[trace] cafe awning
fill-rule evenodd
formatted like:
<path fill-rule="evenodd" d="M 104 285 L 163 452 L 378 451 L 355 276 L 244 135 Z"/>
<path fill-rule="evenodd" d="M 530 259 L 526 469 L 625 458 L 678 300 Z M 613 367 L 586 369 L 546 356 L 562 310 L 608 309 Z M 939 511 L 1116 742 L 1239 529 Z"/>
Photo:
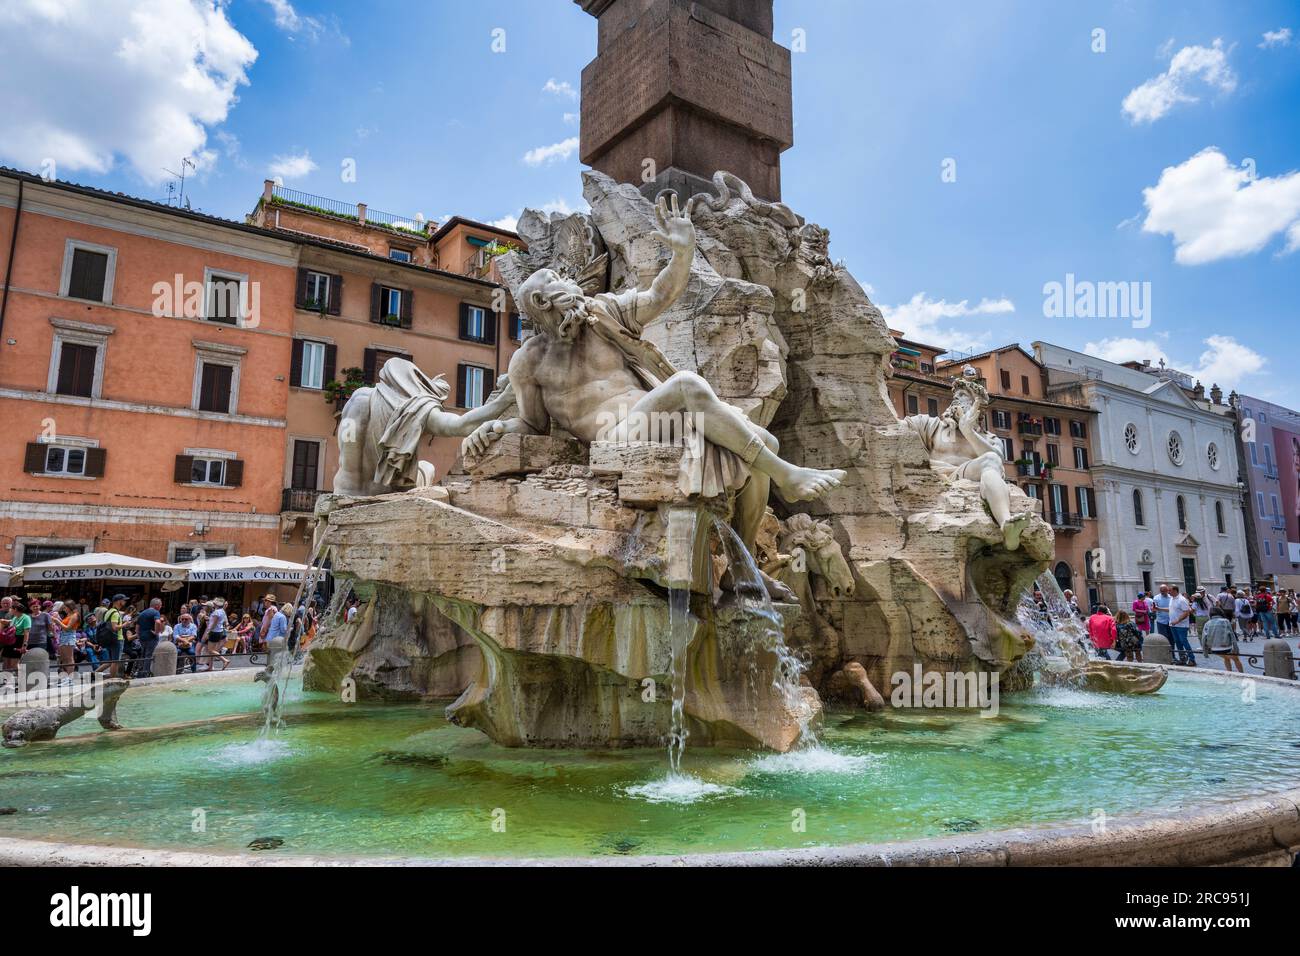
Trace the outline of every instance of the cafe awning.
<path fill-rule="evenodd" d="M 13 571 L 10 583 L 15 583 L 21 578 L 22 583 L 32 585 L 47 582 L 84 581 L 129 581 L 144 584 L 184 581 L 187 570 L 181 566 L 152 561 L 111 552 L 92 552 L 47 561 L 28 564 Z"/>
<path fill-rule="evenodd" d="M 14 569 L 9 564 L 0 564 L 0 588 L 7 587 L 10 585 L 10 580 L 14 573 Z"/>
<path fill-rule="evenodd" d="M 199 559 L 186 566 L 189 582 L 241 582 L 300 583 L 307 568 L 306 565 L 258 555 L 247 555 L 208 559 Z"/>

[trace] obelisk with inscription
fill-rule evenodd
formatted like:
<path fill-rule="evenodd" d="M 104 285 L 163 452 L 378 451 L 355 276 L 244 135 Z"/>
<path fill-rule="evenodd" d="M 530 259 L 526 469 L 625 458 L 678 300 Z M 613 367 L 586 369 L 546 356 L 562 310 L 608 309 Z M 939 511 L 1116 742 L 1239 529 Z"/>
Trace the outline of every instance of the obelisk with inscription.
<path fill-rule="evenodd" d="M 648 197 L 667 187 L 684 196 L 711 190 L 710 179 L 721 168 L 747 181 L 756 196 L 773 201 L 781 199 L 780 154 L 793 144 L 790 51 L 773 41 L 773 0 L 574 0 L 598 20 L 598 56 L 582 70 L 580 160 L 620 181 L 637 184 Z"/>

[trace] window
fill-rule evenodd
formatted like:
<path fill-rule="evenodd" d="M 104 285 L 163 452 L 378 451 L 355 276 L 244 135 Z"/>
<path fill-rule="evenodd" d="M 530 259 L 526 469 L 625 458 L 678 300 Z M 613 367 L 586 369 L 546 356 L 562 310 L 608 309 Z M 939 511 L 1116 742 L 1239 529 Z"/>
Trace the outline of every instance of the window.
<path fill-rule="evenodd" d="M 323 273 L 308 271 L 306 275 L 305 295 L 302 304 L 308 308 L 319 308 L 326 307 L 330 301 L 331 276 Z"/>
<path fill-rule="evenodd" d="M 187 449 L 185 454 L 175 456 L 174 481 L 179 484 L 230 487 L 238 487 L 242 485 L 244 462 L 234 457 L 233 453 L 206 449 Z"/>
<path fill-rule="evenodd" d="M 1217 531 L 1220 535 L 1226 534 L 1226 528 L 1224 511 L 1222 502 L 1215 501 L 1215 515 Z"/>
<path fill-rule="evenodd" d="M 993 416 L 993 427 L 1008 430 L 1012 427 L 1012 420 L 1010 411 L 994 409 L 992 414 Z"/>
<path fill-rule="evenodd" d="M 70 342 L 61 343 L 59 351 L 58 374 L 55 390 L 57 394 L 91 398 L 94 393 L 95 374 L 98 350 L 95 346 Z"/>
<path fill-rule="evenodd" d="M 496 316 L 485 307 L 477 306 L 467 303 L 461 303 L 460 310 L 460 330 L 459 335 L 462 340 L 478 342 L 488 344 L 494 344 L 496 340 Z"/>
<path fill-rule="evenodd" d="M 1080 439 L 1087 439 L 1087 433 L 1086 422 L 1071 420 L 1069 424 L 1069 430 L 1071 438 Z"/>
<path fill-rule="evenodd" d="M 1271 544 L 1270 540 L 1266 539 L 1264 541 L 1264 552 L 1265 556 L 1272 556 L 1271 548 Z"/>
<path fill-rule="evenodd" d="M 1216 443 L 1210 442 L 1207 448 L 1207 462 L 1212 470 L 1217 471 L 1220 467 L 1220 463 L 1218 447 Z"/>
<path fill-rule="evenodd" d="M 1125 426 L 1123 435 L 1126 447 L 1131 454 L 1137 455 L 1140 449 L 1140 442 L 1137 425 L 1131 422 Z"/>
<path fill-rule="evenodd" d="M 1184 459 L 1183 442 L 1180 434 L 1176 431 L 1171 431 L 1167 440 L 1167 452 L 1171 462 L 1177 466 L 1182 466 Z"/>
<path fill-rule="evenodd" d="M 1252 441 L 1248 443 L 1249 445 L 1250 455 L 1252 466 L 1258 467 L 1257 445 Z"/>
<path fill-rule="evenodd" d="M 376 283 L 372 287 L 371 321 L 381 324 L 410 328 L 412 311 L 412 292 Z"/>
<path fill-rule="evenodd" d="M 512 340 L 518 342 L 522 341 L 522 323 L 520 313 L 510 313 L 508 326 L 509 330 L 509 335 Z"/>
<path fill-rule="evenodd" d="M 314 490 L 319 487 L 319 472 L 320 442 L 312 440 L 294 440 L 293 445 L 290 487 L 294 489 L 305 489 Z"/>
<path fill-rule="evenodd" d="M 247 277 L 234 274 L 216 272 L 209 270 L 206 276 L 206 302 L 205 320 L 232 325 L 238 324 L 240 317 L 244 315 L 243 304 L 243 287 Z"/>
<path fill-rule="evenodd" d="M 1271 494 L 1270 496 L 1272 507 L 1272 515 L 1275 523 L 1280 523 L 1281 521 L 1279 500 L 1277 494 Z"/>
<path fill-rule="evenodd" d="M 1092 518 L 1096 517 L 1095 501 L 1092 488 L 1081 486 L 1076 488 L 1076 498 L 1078 506 L 1078 511 L 1081 517 L 1086 518 Z"/>
<path fill-rule="evenodd" d="M 31 544 L 23 544 L 20 564 L 32 564 L 80 555 L 86 553 L 86 546 L 35 545 Z"/>
<path fill-rule="evenodd" d="M 1027 484 L 1022 488 L 1027 496 L 1036 500 L 1041 500 L 1042 495 L 1040 486 L 1032 484 Z"/>
<path fill-rule="evenodd" d="M 1054 466 L 1059 466 L 1060 460 L 1059 445 L 1049 443 L 1046 445 L 1047 459 L 1048 464 Z"/>
<path fill-rule="evenodd" d="M 291 356 L 290 386 L 322 390 L 326 383 L 334 379 L 337 347 L 332 344 L 303 339 L 294 339 Z"/>
<path fill-rule="evenodd" d="M 226 557 L 229 549 L 223 548 L 207 548 L 201 549 L 183 546 L 174 546 L 171 562 L 176 564 L 189 563 L 199 558 L 212 559 Z"/>
<path fill-rule="evenodd" d="M 1004 456 L 1007 461 L 1015 461 L 1014 446 L 1013 438 L 1003 436 L 999 439 L 1002 443 Z"/>
<path fill-rule="evenodd" d="M 229 414 L 232 408 L 232 401 L 234 368 L 229 365 L 200 360 L 200 379 L 197 406 L 198 410 Z"/>
<path fill-rule="evenodd" d="M 409 359 L 409 356 L 399 352 L 380 349 L 366 348 L 363 354 L 363 380 L 368 384 L 373 385 L 378 379 L 379 373 L 387 361 L 396 358 Z"/>
<path fill-rule="evenodd" d="M 1000 370 L 999 374 L 1001 386 L 1004 392 L 1009 392 L 1011 387 L 1011 373 L 1007 370 Z"/>
<path fill-rule="evenodd" d="M 1058 515 L 1068 512 L 1069 506 L 1068 488 L 1062 485 L 1056 484 L 1049 485 L 1049 498 L 1051 511 Z"/>
<path fill-rule="evenodd" d="M 27 445 L 23 470 L 30 474 L 64 477 L 103 477 L 106 451 L 89 440 L 64 438 L 56 442 L 34 442 Z"/>
<path fill-rule="evenodd" d="M 1135 525 L 1141 527 L 1145 526 L 1144 507 L 1143 497 L 1140 490 L 1136 489 L 1133 492 L 1133 509 Z"/>
<path fill-rule="evenodd" d="M 105 303 L 112 302 L 116 256 L 115 248 L 69 239 L 66 243 L 60 286 L 60 294 L 66 297 Z"/>
<path fill-rule="evenodd" d="M 1176 506 L 1178 526 L 1181 531 L 1187 531 L 1187 519 L 1185 499 L 1182 495 L 1176 496 Z"/>
<path fill-rule="evenodd" d="M 1074 454 L 1074 464 L 1076 469 L 1083 470 L 1087 470 L 1089 466 L 1088 452 L 1087 448 L 1079 446 L 1075 446 L 1073 450 Z"/>
<path fill-rule="evenodd" d="M 341 314 L 342 276 L 311 269 L 298 269 L 297 308 L 324 314 L 337 315 Z"/>
<path fill-rule="evenodd" d="M 1058 418 L 1051 418 L 1045 417 L 1043 420 L 1044 430 L 1045 434 L 1059 436 L 1061 433 L 1061 420 Z"/>
<path fill-rule="evenodd" d="M 402 262 L 412 262 L 412 254 L 410 250 L 394 247 L 390 247 L 389 254 L 389 259 Z"/>
<path fill-rule="evenodd" d="M 1265 500 L 1262 492 L 1257 492 L 1257 504 L 1259 516 L 1262 518 L 1267 516 L 1265 505 Z"/>
<path fill-rule="evenodd" d="M 906 402 L 907 414 L 912 415 L 919 414 L 919 401 L 917 395 L 909 394 L 906 398 Z"/>
<path fill-rule="evenodd" d="M 927 413 L 931 416 L 937 417 L 939 413 L 938 401 L 933 398 L 927 398 Z"/>
<path fill-rule="evenodd" d="M 192 458 L 191 463 L 190 484 L 224 485 L 226 460 L 222 459 L 214 459 Z"/>
<path fill-rule="evenodd" d="M 457 405 L 462 408 L 471 409 L 481 406 L 490 394 L 493 388 L 495 376 L 492 370 L 477 366 L 461 364 L 458 368 Z"/>
<path fill-rule="evenodd" d="M 1149 595 L 1153 592 L 1153 583 L 1152 572 L 1148 570 L 1141 571 L 1141 573 L 1143 584 L 1143 592 Z"/>
<path fill-rule="evenodd" d="M 1030 393 L 1029 376 L 1021 375 L 1021 389 L 1023 394 L 1027 395 Z"/>

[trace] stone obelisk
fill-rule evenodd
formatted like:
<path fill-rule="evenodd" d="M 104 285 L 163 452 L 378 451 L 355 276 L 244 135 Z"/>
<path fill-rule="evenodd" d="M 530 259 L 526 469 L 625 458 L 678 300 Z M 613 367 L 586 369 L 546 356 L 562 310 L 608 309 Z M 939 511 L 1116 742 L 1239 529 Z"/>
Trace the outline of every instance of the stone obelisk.
<path fill-rule="evenodd" d="M 637 184 L 648 197 L 668 187 L 685 196 L 710 189 L 712 173 L 722 168 L 744 179 L 760 199 L 780 200 L 780 154 L 793 144 L 790 51 L 773 41 L 773 0 L 574 0 L 598 20 L 598 56 L 582 70 L 580 160 L 617 180 Z"/>

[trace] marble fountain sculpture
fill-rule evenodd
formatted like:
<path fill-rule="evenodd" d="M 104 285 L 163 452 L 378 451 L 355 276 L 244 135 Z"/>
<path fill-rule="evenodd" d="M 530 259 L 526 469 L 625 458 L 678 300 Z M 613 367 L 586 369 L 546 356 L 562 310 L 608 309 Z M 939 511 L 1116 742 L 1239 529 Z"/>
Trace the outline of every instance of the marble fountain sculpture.
<path fill-rule="evenodd" d="M 816 724 L 823 696 L 877 708 L 891 675 L 919 664 L 925 671 L 1006 673 L 1035 643 L 1015 614 L 1020 596 L 1048 566 L 1054 539 L 1035 502 L 1002 478 L 1000 457 L 977 426 L 988 396 L 970 376 L 955 381 L 953 405 L 940 417 L 897 418 L 885 391 L 894 344 L 880 313 L 850 274 L 828 256 L 829 234 L 783 205 L 757 200 L 745 184 L 724 171 L 713 177 L 717 194 L 654 201 L 598 172 L 585 172 L 589 214 L 524 214 L 518 228 L 529 250 L 502 256 L 499 267 L 532 334 L 512 360 L 507 383 L 484 407 L 459 417 L 442 411 L 443 390 L 408 363 L 388 363 L 378 388 L 358 391 L 343 414 L 340 475 L 318 507 L 318 533 L 338 583 L 359 595 L 362 612 L 316 639 L 305 670 L 307 688 L 336 691 L 348 679 L 362 696 L 396 699 L 455 697 L 447 716 L 506 745 L 596 748 L 656 745 L 684 733 L 697 743 L 789 750 Z M 461 463 L 436 485 L 414 456 L 423 434 L 465 435 Z"/>

